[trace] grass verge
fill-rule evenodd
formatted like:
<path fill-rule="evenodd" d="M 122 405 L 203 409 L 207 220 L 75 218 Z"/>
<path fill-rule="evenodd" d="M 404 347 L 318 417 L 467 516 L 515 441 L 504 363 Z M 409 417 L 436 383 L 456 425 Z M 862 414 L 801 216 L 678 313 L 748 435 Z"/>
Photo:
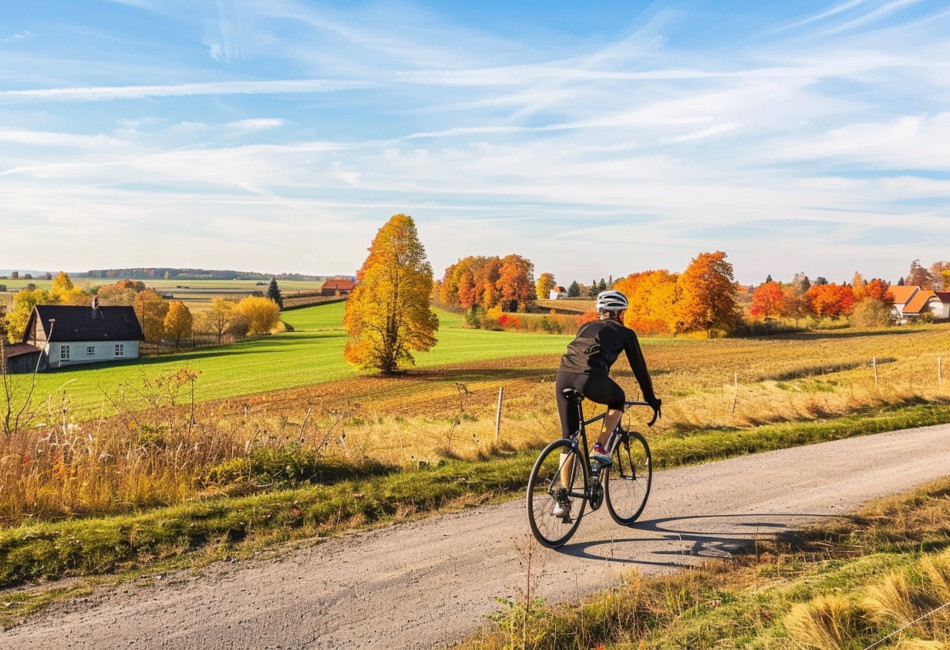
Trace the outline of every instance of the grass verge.
<path fill-rule="evenodd" d="M 943 479 L 903 496 L 885 498 L 870 505 L 855 517 L 821 526 L 766 544 L 759 544 L 753 553 L 660 578 L 643 579 L 633 571 L 621 587 L 576 603 L 548 607 L 544 602 L 511 602 L 478 633 L 459 645 L 458 650 L 589 648 L 607 649 L 632 648 L 815 648 L 821 650 L 881 648 L 950 648 L 950 479 Z"/>
<path fill-rule="evenodd" d="M 26 523 L 0 531 L 0 588 L 8 590 L 0 593 L 0 624 L 9 626 L 49 597 L 49 589 L 21 590 L 14 595 L 9 589 L 66 577 L 96 576 L 158 567 L 162 571 L 169 562 L 200 562 L 232 554 L 251 553 L 262 548 L 289 541 L 330 535 L 351 528 L 399 520 L 435 511 L 521 495 L 536 452 L 502 452 L 497 456 L 477 461 L 450 460 L 431 466 L 391 472 L 377 463 L 337 469 L 332 484 L 296 483 L 287 475 L 278 489 L 239 496 L 218 496 L 132 514 L 41 523 Z M 664 436 L 651 439 L 656 466 L 667 467 L 898 429 L 950 422 L 950 405 L 923 404 L 819 422 L 773 425 L 738 431 L 705 431 L 687 436 Z"/>

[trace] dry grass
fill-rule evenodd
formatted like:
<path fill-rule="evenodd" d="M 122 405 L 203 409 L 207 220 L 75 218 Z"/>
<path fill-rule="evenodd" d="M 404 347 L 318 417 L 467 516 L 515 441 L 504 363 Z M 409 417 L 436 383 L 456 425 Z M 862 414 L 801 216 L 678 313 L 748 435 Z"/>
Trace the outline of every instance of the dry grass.
<path fill-rule="evenodd" d="M 135 398 L 146 396 L 149 408 L 132 412 L 122 408 L 122 396 L 108 395 L 121 415 L 74 423 L 66 394 L 58 404 L 46 404 L 46 425 L 0 439 L 0 525 L 14 525 L 26 519 L 50 519 L 174 504 L 225 487 L 207 479 L 218 467 L 247 458 L 256 450 L 300 449 L 312 454 L 405 467 L 436 462 L 442 458 L 476 459 L 536 447 L 559 435 L 553 395 L 557 358 L 545 356 L 477 363 L 412 373 L 401 378 L 362 378 L 211 403 L 192 403 L 192 388 L 200 396 L 201 378 L 185 368 L 142 385 Z M 660 339 L 647 341 L 644 350 L 665 410 L 652 436 L 686 436 L 712 428 L 751 428 L 765 423 L 810 421 L 890 406 L 946 401 L 950 395 L 950 366 L 944 383 L 938 379 L 938 358 L 950 355 L 950 328 L 938 326 L 882 332 L 830 332 L 771 339 L 684 340 Z M 505 395 L 500 436 L 495 429 L 498 392 L 503 386 Z M 648 413 L 643 409 L 631 414 L 635 428 Z M 620 373 L 623 385 L 633 387 L 636 382 Z"/>

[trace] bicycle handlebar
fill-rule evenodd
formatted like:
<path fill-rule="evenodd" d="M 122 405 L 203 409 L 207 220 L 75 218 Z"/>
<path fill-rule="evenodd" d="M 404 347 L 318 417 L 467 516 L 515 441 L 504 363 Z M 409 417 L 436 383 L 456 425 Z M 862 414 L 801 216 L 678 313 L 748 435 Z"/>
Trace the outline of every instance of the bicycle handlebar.
<path fill-rule="evenodd" d="M 643 401 L 626 401 L 625 404 L 627 407 L 632 406 L 647 406 L 652 408 L 652 405 L 650 403 Z M 654 409 L 653 418 L 648 422 L 648 426 L 652 427 L 660 415 L 660 411 L 659 407 Z"/>

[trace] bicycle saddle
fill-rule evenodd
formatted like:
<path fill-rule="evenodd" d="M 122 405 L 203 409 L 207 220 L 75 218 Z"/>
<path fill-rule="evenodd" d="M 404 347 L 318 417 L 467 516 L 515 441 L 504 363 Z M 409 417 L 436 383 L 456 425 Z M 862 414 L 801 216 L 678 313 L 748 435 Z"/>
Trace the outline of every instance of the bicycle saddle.
<path fill-rule="evenodd" d="M 566 388 L 562 390 L 562 394 L 567 400 L 572 401 L 583 401 L 584 397 L 583 393 L 576 389 L 572 388 Z"/>

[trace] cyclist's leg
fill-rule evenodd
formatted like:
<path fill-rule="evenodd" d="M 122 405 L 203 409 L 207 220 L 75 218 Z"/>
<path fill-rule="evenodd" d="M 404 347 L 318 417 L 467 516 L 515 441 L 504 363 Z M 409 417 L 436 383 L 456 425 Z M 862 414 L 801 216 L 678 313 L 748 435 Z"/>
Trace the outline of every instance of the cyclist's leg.
<path fill-rule="evenodd" d="M 609 437 L 620 421 L 624 412 L 625 402 L 625 394 L 622 388 L 611 377 L 604 375 L 591 375 L 585 385 L 583 391 L 586 397 L 595 402 L 606 405 L 608 409 L 604 428 L 596 442 L 603 447 L 606 443 Z"/>
<path fill-rule="evenodd" d="M 563 439 L 569 439 L 577 432 L 580 426 L 580 422 L 577 404 L 571 400 L 565 399 L 563 391 L 568 388 L 573 388 L 581 391 L 587 379 L 587 375 L 579 374 L 558 372 L 556 376 L 556 397 Z M 561 466 L 562 484 L 569 485 L 573 469 L 574 457 L 561 452 Z"/>

